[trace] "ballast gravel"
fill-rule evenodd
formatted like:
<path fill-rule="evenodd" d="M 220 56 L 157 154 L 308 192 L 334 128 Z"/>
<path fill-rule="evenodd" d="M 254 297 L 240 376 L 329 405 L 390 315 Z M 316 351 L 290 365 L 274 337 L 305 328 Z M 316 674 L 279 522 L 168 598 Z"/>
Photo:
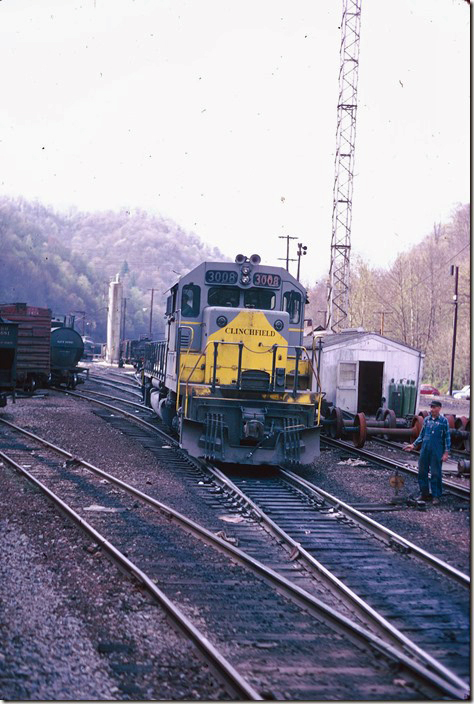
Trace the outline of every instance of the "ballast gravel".
<path fill-rule="evenodd" d="M 203 700 L 223 700 L 228 698 L 222 687 L 198 657 L 192 645 L 174 629 L 140 586 L 131 582 L 83 533 L 57 510 L 38 490 L 4 464 L 0 464 L 1 487 L 0 502 L 0 699 L 10 700 Z M 55 415 L 77 422 L 76 409 L 97 426 L 97 420 L 87 407 L 65 398 L 38 397 L 30 400 L 18 400 L 2 417 L 46 435 L 46 430 L 59 429 L 61 422 Z M 77 435 L 82 437 L 82 455 L 86 454 L 87 428 L 78 429 Z M 103 437 L 108 436 L 106 455 L 110 456 L 110 428 L 106 427 Z M 49 437 L 61 445 L 60 433 L 54 431 Z M 122 461 L 121 448 L 116 445 L 118 461 Z"/>
<path fill-rule="evenodd" d="M 228 698 L 220 685 L 204 666 L 186 640 L 176 633 L 145 593 L 118 570 L 85 536 L 12 470 L 1 465 L 0 526 L 0 698 L 8 700 L 160 700 L 179 699 L 219 700 Z M 143 488 L 153 485 L 155 497 L 205 525 L 206 506 L 194 500 L 191 486 L 174 476 L 151 452 L 96 416 L 92 406 L 51 390 L 0 409 L 0 416 L 33 431 L 80 457 Z M 369 513 L 375 519 L 466 572 L 469 568 L 469 512 L 461 501 L 444 496 L 442 505 L 421 511 L 401 504 L 397 511 Z M 389 482 L 392 471 L 346 463 L 347 455 L 341 450 L 323 450 L 317 463 L 301 470 L 301 474 L 347 503 L 385 504 L 417 493 L 416 478 L 406 477 L 403 489 L 396 494 Z"/>

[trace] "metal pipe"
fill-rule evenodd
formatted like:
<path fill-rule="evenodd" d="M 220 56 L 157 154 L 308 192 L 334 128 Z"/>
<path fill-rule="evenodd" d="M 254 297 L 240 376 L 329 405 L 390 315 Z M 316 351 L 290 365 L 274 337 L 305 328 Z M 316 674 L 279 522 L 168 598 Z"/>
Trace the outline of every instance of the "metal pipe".
<path fill-rule="evenodd" d="M 272 366 L 271 387 L 274 392 L 275 389 L 275 383 L 276 367 L 276 363 L 277 345 L 274 345 L 273 348 Z"/>
<path fill-rule="evenodd" d="M 454 310 L 453 332 L 452 353 L 451 359 L 450 380 L 449 395 L 452 396 L 453 390 L 454 365 L 455 359 L 456 340 L 457 328 L 458 299 L 458 284 L 459 266 L 451 265 L 451 275 L 455 274 L 455 285 L 453 298 Z"/>
<path fill-rule="evenodd" d="M 298 379 L 299 371 L 299 359 L 301 354 L 301 350 L 297 346 L 295 349 L 295 369 L 294 380 L 293 395 L 296 396 L 297 392 Z"/>
<path fill-rule="evenodd" d="M 217 361 L 218 353 L 218 347 L 219 343 L 218 341 L 214 341 L 214 350 L 213 371 L 212 390 L 213 394 L 215 392 L 216 384 Z"/>
<path fill-rule="evenodd" d="M 242 364 L 242 357 L 244 344 L 241 340 L 239 343 L 238 365 L 237 387 L 240 391 L 241 384 Z"/>

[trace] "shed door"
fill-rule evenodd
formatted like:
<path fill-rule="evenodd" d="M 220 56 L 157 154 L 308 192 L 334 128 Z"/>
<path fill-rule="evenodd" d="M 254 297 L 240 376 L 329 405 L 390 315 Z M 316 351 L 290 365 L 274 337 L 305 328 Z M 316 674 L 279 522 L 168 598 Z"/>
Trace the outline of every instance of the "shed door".
<path fill-rule="evenodd" d="M 384 363 L 376 361 L 359 361 L 358 401 L 358 412 L 363 412 L 367 415 L 375 415 L 377 411 L 382 405 L 383 377 Z"/>
<path fill-rule="evenodd" d="M 337 372 L 336 402 L 336 406 L 342 409 L 353 413 L 357 413 L 358 367 L 357 362 L 339 362 Z"/>

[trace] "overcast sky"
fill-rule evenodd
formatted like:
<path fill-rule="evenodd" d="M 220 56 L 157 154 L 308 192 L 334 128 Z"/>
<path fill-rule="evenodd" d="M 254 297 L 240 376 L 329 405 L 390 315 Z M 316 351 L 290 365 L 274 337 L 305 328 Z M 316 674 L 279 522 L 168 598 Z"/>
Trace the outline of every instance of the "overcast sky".
<path fill-rule="evenodd" d="M 326 0 L 45 0 L 3 0 L 0 5 L 1 100 L 0 105 L 0 193 L 34 199 L 60 210 L 142 209 L 169 217 L 233 259 L 236 253 L 260 253 L 265 262 L 276 265 L 286 251 L 281 235 L 292 235 L 308 246 L 308 256 L 303 260 L 302 279 L 310 283 L 326 274 L 329 268 L 342 1 Z M 464 0 L 362 0 L 361 36 L 355 176 L 353 199 L 352 249 L 376 266 L 388 266 L 395 256 L 430 233 L 434 222 L 446 220 L 456 203 L 469 201 L 470 114 L 469 69 L 470 5 Z"/>

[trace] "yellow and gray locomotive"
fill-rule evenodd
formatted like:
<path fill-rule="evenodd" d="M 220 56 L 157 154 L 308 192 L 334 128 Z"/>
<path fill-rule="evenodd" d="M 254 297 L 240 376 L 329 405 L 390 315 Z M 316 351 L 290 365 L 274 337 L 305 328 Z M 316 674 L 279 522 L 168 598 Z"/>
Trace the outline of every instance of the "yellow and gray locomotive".
<path fill-rule="evenodd" d="M 143 371 L 144 402 L 153 407 L 162 420 L 179 433 L 180 445 L 192 455 L 225 462 L 249 465 L 310 463 L 319 453 L 321 392 L 312 392 L 312 375 L 316 373 L 302 344 L 306 290 L 289 272 L 279 267 L 262 266 L 259 255 L 238 255 L 233 263 L 203 263 L 181 278 L 170 290 L 166 308 L 167 332 L 165 340 L 148 344 Z"/>

